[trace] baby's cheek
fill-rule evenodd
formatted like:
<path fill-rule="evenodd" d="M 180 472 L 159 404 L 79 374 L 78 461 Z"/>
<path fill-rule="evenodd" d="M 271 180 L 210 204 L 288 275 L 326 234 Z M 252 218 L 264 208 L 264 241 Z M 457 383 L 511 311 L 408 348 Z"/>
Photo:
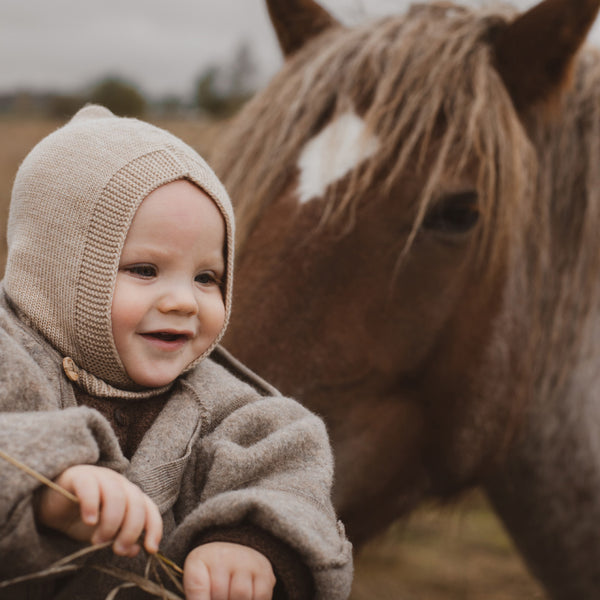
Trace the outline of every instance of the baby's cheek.
<path fill-rule="evenodd" d="M 113 324 L 113 331 L 116 327 L 123 328 L 133 328 L 142 316 L 144 311 L 144 295 L 138 287 L 128 282 L 126 276 L 122 277 L 118 276 L 113 295 L 111 310 L 111 316 Z"/>
<path fill-rule="evenodd" d="M 113 339 L 120 355 L 126 351 L 126 347 L 128 336 L 135 331 L 144 314 L 143 295 L 137 287 L 128 282 L 126 276 L 121 277 L 117 275 L 117 280 L 113 296 L 111 308 L 111 319 Z"/>

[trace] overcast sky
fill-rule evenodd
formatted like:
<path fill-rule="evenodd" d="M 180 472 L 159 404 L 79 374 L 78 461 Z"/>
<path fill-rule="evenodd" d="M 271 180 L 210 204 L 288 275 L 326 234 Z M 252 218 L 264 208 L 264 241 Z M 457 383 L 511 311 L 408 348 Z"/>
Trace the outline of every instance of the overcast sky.
<path fill-rule="evenodd" d="M 0 0 L 0 94 L 20 89 L 76 91 L 108 74 L 124 77 L 134 82 L 147 94 L 157 97 L 172 94 L 183 96 L 190 93 L 197 75 L 209 64 L 230 62 L 242 40 L 248 43 L 264 81 L 280 66 L 280 53 L 262 0 Z M 342 21 L 352 23 L 369 16 L 404 11 L 410 2 L 406 0 L 323 0 L 323 5 Z M 596 23 L 591 40 L 600 46 L 600 23 Z M 512 0 L 513 4 L 525 8 L 533 5 L 536 0 Z M 486 0 L 462 0 L 462 4 L 481 4 Z"/>

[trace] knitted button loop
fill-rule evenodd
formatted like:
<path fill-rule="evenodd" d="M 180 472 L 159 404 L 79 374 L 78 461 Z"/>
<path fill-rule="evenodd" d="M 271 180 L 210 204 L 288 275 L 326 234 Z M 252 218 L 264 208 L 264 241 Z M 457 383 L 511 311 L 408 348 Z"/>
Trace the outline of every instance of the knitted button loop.
<path fill-rule="evenodd" d="M 71 357 L 65 357 L 62 362 L 63 369 L 68 379 L 75 382 L 79 379 L 78 368 Z"/>

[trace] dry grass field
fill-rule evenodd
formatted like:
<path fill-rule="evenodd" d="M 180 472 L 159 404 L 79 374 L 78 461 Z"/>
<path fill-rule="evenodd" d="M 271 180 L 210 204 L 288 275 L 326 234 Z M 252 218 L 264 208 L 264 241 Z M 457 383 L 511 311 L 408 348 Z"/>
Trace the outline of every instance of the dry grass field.
<path fill-rule="evenodd" d="M 405 521 L 397 523 L 361 551 L 357 558 L 352 600 L 543 600 L 545 596 L 538 585 L 525 570 L 508 537 L 480 494 L 474 492 L 453 506 L 444 508 L 422 508 Z M 12 183 L 18 164 L 36 142 L 59 126 L 60 122 L 12 120 L 3 119 L 0 123 L 0 273 L 4 269 L 6 246 L 5 227 Z M 210 154 L 210 146 L 218 131 L 218 125 L 189 121 L 161 121 L 156 123 L 170 130 L 206 155 Z"/>

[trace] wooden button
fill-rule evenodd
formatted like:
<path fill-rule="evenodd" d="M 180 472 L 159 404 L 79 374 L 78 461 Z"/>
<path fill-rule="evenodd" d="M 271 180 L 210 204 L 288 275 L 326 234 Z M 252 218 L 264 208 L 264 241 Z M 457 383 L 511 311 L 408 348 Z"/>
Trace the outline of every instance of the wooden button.
<path fill-rule="evenodd" d="M 75 382 L 79 379 L 78 369 L 71 357 L 65 357 L 62 362 L 63 369 L 68 379 Z"/>

